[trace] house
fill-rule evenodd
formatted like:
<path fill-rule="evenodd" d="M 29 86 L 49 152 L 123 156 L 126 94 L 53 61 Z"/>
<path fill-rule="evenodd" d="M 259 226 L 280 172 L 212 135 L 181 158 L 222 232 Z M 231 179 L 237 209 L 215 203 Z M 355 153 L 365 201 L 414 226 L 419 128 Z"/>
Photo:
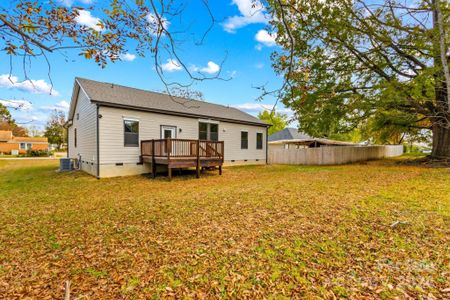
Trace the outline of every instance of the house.
<path fill-rule="evenodd" d="M 339 141 L 321 138 L 314 138 L 300 132 L 295 128 L 286 128 L 273 134 L 268 137 L 268 142 L 270 149 L 291 149 L 314 148 L 326 146 L 354 146 L 355 144 L 348 142 Z"/>
<path fill-rule="evenodd" d="M 5 154 L 24 154 L 28 150 L 39 150 L 48 151 L 49 146 L 48 143 L 48 139 L 45 137 L 14 137 L 12 131 L 0 131 L 0 153 Z"/>
<path fill-rule="evenodd" d="M 268 137 L 268 142 L 283 140 L 304 139 L 311 139 L 312 137 L 298 131 L 298 129 L 294 128 L 286 128 L 284 129 L 279 131 L 272 134 Z"/>
<path fill-rule="evenodd" d="M 78 159 L 78 164 L 81 169 L 99 178 L 150 173 L 156 174 L 156 165 L 165 164 L 170 174 L 172 168 L 193 167 L 202 167 L 245 164 L 265 164 L 267 160 L 267 129 L 269 125 L 253 116 L 231 107 L 206 102 L 174 97 L 164 94 L 108 83 L 99 82 L 76 77 L 67 121 L 68 135 L 68 158 Z"/>

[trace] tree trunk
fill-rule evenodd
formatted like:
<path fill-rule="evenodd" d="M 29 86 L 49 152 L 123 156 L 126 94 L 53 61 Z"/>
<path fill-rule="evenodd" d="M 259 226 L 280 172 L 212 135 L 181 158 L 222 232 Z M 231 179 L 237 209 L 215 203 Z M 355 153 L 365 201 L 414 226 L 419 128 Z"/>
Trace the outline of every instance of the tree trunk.
<path fill-rule="evenodd" d="M 450 158 L 450 128 L 442 126 L 438 124 L 434 124 L 432 128 L 433 136 L 432 156 L 438 158 Z"/>

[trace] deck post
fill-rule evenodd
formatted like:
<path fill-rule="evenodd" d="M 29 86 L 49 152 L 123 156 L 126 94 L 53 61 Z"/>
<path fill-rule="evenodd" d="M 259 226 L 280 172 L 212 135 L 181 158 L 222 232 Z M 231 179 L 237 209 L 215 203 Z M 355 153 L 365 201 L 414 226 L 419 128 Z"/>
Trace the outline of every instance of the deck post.
<path fill-rule="evenodd" d="M 167 154 L 167 160 L 168 176 L 170 182 L 172 178 L 172 170 L 170 164 L 170 156 L 172 148 L 172 142 L 170 138 L 166 138 L 168 139 L 165 139 L 165 146 Z"/>
<path fill-rule="evenodd" d="M 222 165 L 219 165 L 219 175 L 222 175 Z"/>
<path fill-rule="evenodd" d="M 153 138 L 152 140 L 152 178 L 155 178 L 156 176 L 156 171 L 155 154 L 155 142 Z"/>
<path fill-rule="evenodd" d="M 196 143 L 197 148 L 197 152 L 196 155 L 197 153 L 196 168 L 196 178 L 199 178 L 200 176 L 200 155 L 199 153 L 200 149 L 199 144 L 200 140 L 198 140 L 196 141 L 197 145 Z"/>

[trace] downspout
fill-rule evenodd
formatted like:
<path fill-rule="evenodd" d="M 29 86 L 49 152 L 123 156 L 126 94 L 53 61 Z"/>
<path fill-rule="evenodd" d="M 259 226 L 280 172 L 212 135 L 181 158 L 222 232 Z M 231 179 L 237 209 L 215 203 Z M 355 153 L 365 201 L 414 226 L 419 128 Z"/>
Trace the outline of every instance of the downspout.
<path fill-rule="evenodd" d="M 66 156 L 67 158 L 71 157 L 69 155 L 69 129 L 68 127 L 64 129 L 67 131 L 67 147 Z"/>
<path fill-rule="evenodd" d="M 100 143 L 99 136 L 99 106 L 97 103 L 96 108 L 96 137 L 97 155 L 97 179 L 100 179 L 100 152 L 99 141 Z"/>

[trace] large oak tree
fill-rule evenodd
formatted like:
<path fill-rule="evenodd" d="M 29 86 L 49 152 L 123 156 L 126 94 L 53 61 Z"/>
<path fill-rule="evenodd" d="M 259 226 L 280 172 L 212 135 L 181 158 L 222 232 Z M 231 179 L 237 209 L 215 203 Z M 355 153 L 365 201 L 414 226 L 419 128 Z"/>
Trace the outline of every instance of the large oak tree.
<path fill-rule="evenodd" d="M 274 65 L 277 71 L 286 78 L 281 95 L 283 103 L 295 111 L 302 130 L 314 136 L 328 136 L 337 132 L 344 132 L 363 127 L 375 120 L 380 126 L 409 129 L 431 129 L 433 134 L 432 156 L 450 158 L 450 107 L 449 102 L 450 76 L 449 72 L 450 8 L 447 0 L 402 1 L 398 0 L 269 0 L 269 5 L 274 17 L 273 24 L 277 32 L 277 40 L 283 49 L 273 55 Z"/>

